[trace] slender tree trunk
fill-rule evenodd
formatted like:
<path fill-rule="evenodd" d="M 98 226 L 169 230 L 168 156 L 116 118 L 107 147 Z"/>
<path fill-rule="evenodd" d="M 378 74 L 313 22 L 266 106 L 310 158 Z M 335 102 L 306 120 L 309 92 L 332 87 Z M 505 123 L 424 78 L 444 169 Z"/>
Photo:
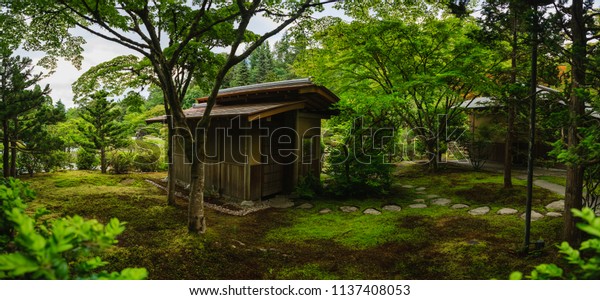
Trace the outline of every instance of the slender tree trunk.
<path fill-rule="evenodd" d="M 514 132 L 514 124 L 516 112 L 515 106 L 516 104 L 514 95 L 510 94 L 507 104 L 508 111 L 507 112 L 507 129 L 505 141 L 504 164 L 504 188 L 508 189 L 513 187 L 512 180 L 512 158 L 513 150 L 512 152 Z M 517 32 L 518 22 L 517 12 L 512 1 L 510 10 L 513 15 L 511 50 L 511 78 L 510 82 L 512 85 L 516 84 L 517 66 L 517 60 L 518 38 Z"/>
<path fill-rule="evenodd" d="M 17 176 L 17 165 L 16 167 L 17 152 L 18 130 L 19 130 L 18 123 L 18 119 L 14 118 L 13 120 L 14 126 L 14 135 L 12 139 L 11 140 L 10 150 L 11 154 L 10 169 L 10 176 L 16 178 Z"/>
<path fill-rule="evenodd" d="M 192 156 L 191 174 L 190 197 L 188 209 L 188 231 L 196 233 L 205 233 L 206 229 L 206 221 L 204 213 L 204 200 L 205 170 L 205 156 L 203 144 L 206 138 L 206 130 L 201 130 L 196 137 L 192 147 L 197 151 L 197 156 Z"/>
<path fill-rule="evenodd" d="M 585 101 L 580 89 L 584 87 L 586 83 L 585 72 L 585 61 L 587 52 L 586 45 L 586 38 L 583 17 L 583 0 L 573 0 L 571 11 L 572 15 L 571 27 L 573 39 L 572 50 L 572 88 L 569 106 L 570 123 L 568 129 L 568 149 L 573 151 L 578 147 L 580 140 L 578 133 L 578 128 L 580 124 L 580 118 L 584 115 Z M 576 224 L 578 220 L 572 215 L 571 209 L 582 209 L 584 166 L 576 164 L 569 164 L 567 167 L 565 197 L 565 206 L 563 239 L 573 246 L 579 245 L 581 241 L 581 232 L 577 229 Z"/>
<path fill-rule="evenodd" d="M 101 147 L 100 151 L 101 165 L 101 173 L 106 173 L 107 169 L 106 152 L 105 147 Z"/>
<path fill-rule="evenodd" d="M 170 123 L 168 126 L 168 134 L 167 143 L 168 151 L 167 149 L 168 163 L 168 171 L 167 194 L 167 204 L 170 206 L 175 206 L 175 168 L 173 162 L 173 140 L 172 142 L 173 136 L 173 129 Z"/>
<path fill-rule="evenodd" d="M 10 148 L 9 127 L 8 120 L 3 120 L 3 173 L 3 177 L 6 178 L 10 177 Z"/>

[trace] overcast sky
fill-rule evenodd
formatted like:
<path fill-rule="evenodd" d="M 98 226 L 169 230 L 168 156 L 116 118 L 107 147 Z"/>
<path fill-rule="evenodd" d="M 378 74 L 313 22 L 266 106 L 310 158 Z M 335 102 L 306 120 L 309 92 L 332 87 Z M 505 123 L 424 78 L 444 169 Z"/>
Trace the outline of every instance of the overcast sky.
<path fill-rule="evenodd" d="M 84 50 L 83 55 L 84 59 L 80 70 L 77 70 L 71 63 L 60 60 L 58 66 L 54 74 L 42 80 L 41 85 L 49 84 L 52 91 L 50 92 L 55 104 L 59 99 L 68 107 L 73 107 L 73 94 L 71 88 L 72 83 L 76 81 L 81 75 L 91 67 L 120 55 L 134 54 L 139 56 L 139 53 L 118 44 L 104 40 L 80 29 L 75 29 L 73 32 L 77 35 L 84 37 L 87 43 L 83 47 Z M 257 33 L 261 34 L 274 28 L 276 24 L 270 20 L 262 17 L 253 18 L 253 22 L 249 25 L 249 29 Z M 317 17 L 328 15 L 343 16 L 343 12 L 332 9 L 330 4 L 324 12 L 318 13 L 313 16 Z M 43 55 L 43 53 L 30 53 L 19 51 L 18 54 L 24 56 L 30 56 L 36 63 Z M 282 32 L 268 40 L 272 46 L 276 40 L 280 39 L 283 34 Z"/>

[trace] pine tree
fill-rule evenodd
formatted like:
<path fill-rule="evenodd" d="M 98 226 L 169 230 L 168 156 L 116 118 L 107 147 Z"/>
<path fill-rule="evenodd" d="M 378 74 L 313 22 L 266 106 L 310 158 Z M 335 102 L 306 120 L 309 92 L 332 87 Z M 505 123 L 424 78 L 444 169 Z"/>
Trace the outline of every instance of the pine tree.
<path fill-rule="evenodd" d="M 107 167 L 107 161 L 106 154 L 108 150 L 125 146 L 127 143 L 127 131 L 124 125 L 120 124 L 118 121 L 121 116 L 121 112 L 117 107 L 117 103 L 108 100 L 106 91 L 98 91 L 90 97 L 92 99 L 86 105 L 81 107 L 82 111 L 81 118 L 85 121 L 77 125 L 82 137 L 80 144 L 88 151 L 96 151 L 100 152 L 101 169 L 102 173 L 106 173 Z"/>
<path fill-rule="evenodd" d="M 270 43 L 266 42 L 260 46 L 251 54 L 249 58 L 250 62 L 250 73 L 251 83 L 261 83 L 268 82 L 276 80 L 274 70 L 274 63 L 269 44 Z"/>
<path fill-rule="evenodd" d="M 22 58 L 18 56 L 12 57 L 10 52 L 4 52 L 1 57 L 0 68 L 0 121 L 2 125 L 3 159 L 3 173 L 4 177 L 15 177 L 17 172 L 16 168 L 17 148 L 18 142 L 20 138 L 19 133 L 22 131 L 20 122 L 24 115 L 32 113 L 36 109 L 43 103 L 50 91 L 48 85 L 43 89 L 37 84 L 41 79 L 42 74 L 34 74 L 31 59 L 27 58 Z"/>

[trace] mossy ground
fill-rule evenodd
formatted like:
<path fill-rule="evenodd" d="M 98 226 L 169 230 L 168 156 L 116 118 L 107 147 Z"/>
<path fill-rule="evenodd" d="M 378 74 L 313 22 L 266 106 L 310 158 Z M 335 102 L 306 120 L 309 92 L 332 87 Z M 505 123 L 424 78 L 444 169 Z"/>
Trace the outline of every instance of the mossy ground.
<path fill-rule="evenodd" d="M 523 222 L 517 215 L 499 216 L 494 213 L 502 207 L 511 207 L 523 211 L 525 189 L 523 181 L 515 181 L 516 187 L 509 191 L 503 190 L 501 174 L 447 169 L 433 174 L 416 167 L 398 167 L 392 190 L 387 196 L 367 199 L 334 199 L 325 197 L 309 201 L 316 206 L 311 209 L 271 209 L 240 217 L 207 210 L 208 232 L 201 236 L 188 234 L 186 227 L 186 203 L 180 199 L 175 207 L 166 206 L 165 193 L 143 180 L 163 178 L 165 173 L 106 175 L 97 172 L 75 171 L 41 174 L 27 180 L 38 194 L 30 209 L 44 206 L 53 212 L 52 217 L 77 214 L 105 222 L 114 216 L 127 223 L 127 229 L 119 238 L 119 245 L 105 254 L 110 270 L 134 266 L 147 268 L 151 279 L 472 279 L 507 278 L 513 270 L 527 271 L 541 262 L 560 262 L 554 245 L 559 242 L 562 223 L 561 218 L 545 218 L 532 224 L 532 239 L 546 239 L 547 246 L 540 255 L 523 257 L 517 253 L 523 238 Z M 464 203 L 473 206 L 490 206 L 493 210 L 486 216 L 471 216 L 464 210 L 453 210 L 447 207 L 430 207 L 426 209 L 411 209 L 406 207 L 416 198 L 422 198 L 413 190 L 400 187 L 407 184 L 427 187 L 427 193 L 452 199 L 454 203 Z M 378 208 L 391 203 L 403 206 L 400 212 L 383 211 L 381 215 L 364 215 L 360 212 L 344 213 L 337 208 L 342 205 L 355 205 L 361 209 Z M 543 211 L 545 204 L 558 199 L 558 195 L 536 188 L 534 192 L 534 210 Z M 324 215 L 317 214 L 321 208 L 331 208 L 334 212 Z"/>

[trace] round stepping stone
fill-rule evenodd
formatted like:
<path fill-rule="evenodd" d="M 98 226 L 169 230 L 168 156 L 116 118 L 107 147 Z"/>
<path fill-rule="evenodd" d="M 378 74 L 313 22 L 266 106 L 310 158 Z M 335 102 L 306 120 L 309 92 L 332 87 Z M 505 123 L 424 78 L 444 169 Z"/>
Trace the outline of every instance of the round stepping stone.
<path fill-rule="evenodd" d="M 324 208 L 324 209 L 319 210 L 319 214 L 327 214 L 331 212 L 332 210 L 328 208 Z"/>
<path fill-rule="evenodd" d="M 543 218 L 544 216 L 540 213 L 533 210 L 531 212 L 531 221 L 536 221 Z M 521 219 L 525 219 L 525 213 L 524 213 L 520 215 Z"/>
<path fill-rule="evenodd" d="M 413 202 L 420 203 L 424 203 L 425 201 L 425 199 L 416 199 L 412 201 L 415 201 Z"/>
<path fill-rule="evenodd" d="M 427 189 L 424 187 L 419 187 L 414 190 L 419 191 L 423 191 Z"/>
<path fill-rule="evenodd" d="M 339 209 L 343 212 L 348 213 L 358 211 L 358 208 L 354 206 L 341 206 Z"/>
<path fill-rule="evenodd" d="M 372 208 L 369 208 L 365 210 L 364 209 L 363 213 L 369 215 L 380 215 L 381 213 L 380 211 Z"/>
<path fill-rule="evenodd" d="M 562 217 L 562 213 L 556 212 L 549 212 L 545 214 L 547 215 L 545 216 L 550 217 Z"/>
<path fill-rule="evenodd" d="M 382 207 L 383 210 L 392 211 L 401 211 L 402 208 L 400 206 L 396 205 L 386 205 Z"/>
<path fill-rule="evenodd" d="M 427 205 L 425 204 L 412 204 L 408 206 L 411 208 L 416 208 L 418 209 L 423 208 L 427 208 Z"/>
<path fill-rule="evenodd" d="M 294 202 L 286 198 L 275 198 L 268 201 L 269 206 L 275 208 L 289 208 L 294 206 L 295 205 Z"/>
<path fill-rule="evenodd" d="M 519 211 L 518 210 L 510 208 L 503 208 L 497 211 L 498 216 L 499 215 L 508 215 L 515 214 Z"/>
<path fill-rule="evenodd" d="M 412 185 L 402 185 L 402 188 L 411 189 L 415 187 Z"/>
<path fill-rule="evenodd" d="M 252 207 L 254 206 L 254 202 L 252 201 L 242 201 L 240 204 L 241 206 L 246 207 Z"/>
<path fill-rule="evenodd" d="M 468 208 L 469 206 L 470 205 L 462 204 L 455 204 L 450 207 L 453 209 L 459 209 Z"/>
<path fill-rule="evenodd" d="M 437 198 L 440 196 L 436 195 L 426 195 L 425 197 L 429 199 Z"/>
<path fill-rule="evenodd" d="M 310 209 L 314 207 L 313 204 L 309 203 L 304 203 L 300 205 L 296 208 L 303 209 Z"/>
<path fill-rule="evenodd" d="M 423 191 L 419 191 L 414 194 L 424 195 L 427 193 Z"/>
<path fill-rule="evenodd" d="M 564 211 L 564 200 L 559 200 L 549 203 L 550 204 L 546 205 L 546 209 L 549 211 L 553 211 L 562 212 Z"/>
<path fill-rule="evenodd" d="M 468 213 L 472 215 L 483 215 L 487 214 L 490 210 L 490 208 L 486 206 L 482 207 L 481 207 L 470 210 Z"/>
<path fill-rule="evenodd" d="M 432 206 L 433 205 L 444 206 L 448 206 L 451 202 L 451 200 L 450 199 L 442 198 L 438 198 L 440 199 L 435 199 L 431 201 Z"/>

